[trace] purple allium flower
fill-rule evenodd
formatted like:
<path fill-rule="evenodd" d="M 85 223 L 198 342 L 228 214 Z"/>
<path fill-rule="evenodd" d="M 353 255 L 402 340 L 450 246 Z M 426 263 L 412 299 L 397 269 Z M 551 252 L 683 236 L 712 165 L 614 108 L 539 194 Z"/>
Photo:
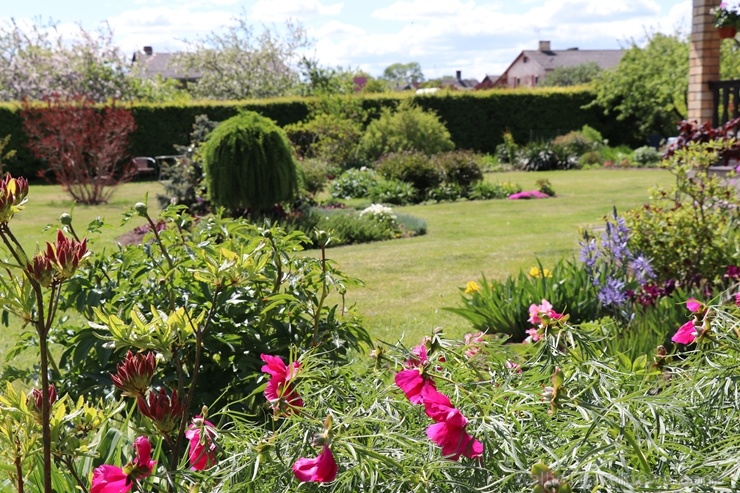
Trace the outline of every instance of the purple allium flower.
<path fill-rule="evenodd" d="M 589 236 L 588 233 L 585 233 L 583 241 L 579 242 L 581 247 L 580 256 L 580 261 L 584 263 L 590 271 L 595 265 L 599 255 L 595 238 Z"/>
<path fill-rule="evenodd" d="M 611 305 L 619 307 L 626 302 L 627 298 L 624 288 L 624 282 L 613 278 L 609 278 L 603 287 L 602 285 L 598 295 L 599 300 L 603 306 L 607 306 Z"/>
<path fill-rule="evenodd" d="M 630 232 L 623 217 L 618 216 L 615 209 L 613 214 L 614 222 L 606 221 L 606 231 L 602 234 L 601 241 L 601 246 L 604 251 L 609 253 L 618 263 L 624 264 L 632 255 L 627 246 L 629 238 Z"/>

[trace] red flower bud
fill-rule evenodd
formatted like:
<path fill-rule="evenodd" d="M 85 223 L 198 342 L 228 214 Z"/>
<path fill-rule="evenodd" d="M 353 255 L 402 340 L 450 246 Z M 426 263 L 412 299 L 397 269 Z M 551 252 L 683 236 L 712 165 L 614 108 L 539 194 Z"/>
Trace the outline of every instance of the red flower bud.
<path fill-rule="evenodd" d="M 27 404 L 40 420 L 42 410 L 43 394 L 41 389 L 33 388 L 27 399 Z M 49 409 L 57 399 L 57 393 L 54 384 L 50 384 L 48 389 L 49 391 L 49 401 L 48 405 Z"/>
<path fill-rule="evenodd" d="M 28 181 L 24 178 L 14 178 L 8 173 L 0 182 L 0 223 L 6 223 L 12 218 L 14 214 L 20 211 L 25 203 L 28 192 Z"/>
<path fill-rule="evenodd" d="M 128 351 L 123 362 L 118 365 L 116 374 L 111 374 L 112 381 L 117 388 L 122 391 L 122 395 L 133 397 L 144 396 L 149 388 L 156 366 L 156 358 L 153 352 L 135 354 L 130 351 Z"/>
<path fill-rule="evenodd" d="M 56 271 L 57 279 L 61 281 L 68 279 L 72 276 L 82 260 L 86 258 L 89 253 L 86 246 L 86 238 L 79 242 L 73 238 L 67 238 L 60 229 L 58 230 L 57 237 L 55 244 L 47 243 L 46 255 L 53 265 Z"/>
<path fill-rule="evenodd" d="M 49 287 L 53 281 L 54 273 L 54 268 L 48 257 L 45 254 L 41 253 L 34 256 L 31 262 L 28 262 L 26 266 L 26 270 L 31 278 L 38 282 L 43 287 Z"/>
<path fill-rule="evenodd" d="M 146 399 L 143 395 L 138 395 L 137 400 L 138 409 L 144 415 L 150 418 L 160 432 L 166 435 L 171 435 L 179 426 L 183 413 L 183 405 L 178 398 L 176 390 L 173 390 L 170 397 L 164 388 L 160 388 L 158 392 L 150 391 Z"/>

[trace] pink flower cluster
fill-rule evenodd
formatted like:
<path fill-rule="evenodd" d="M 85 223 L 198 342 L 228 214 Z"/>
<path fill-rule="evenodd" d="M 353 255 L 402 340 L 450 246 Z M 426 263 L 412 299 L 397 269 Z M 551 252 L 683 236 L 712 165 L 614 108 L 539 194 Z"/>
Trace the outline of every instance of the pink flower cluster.
<path fill-rule="evenodd" d="M 263 394 L 270 403 L 276 415 L 289 415 L 295 410 L 303 407 L 303 401 L 295 389 L 292 382 L 300 370 L 300 362 L 294 361 L 288 365 L 278 356 L 263 354 L 259 357 L 267 364 L 262 366 L 261 371 L 267 373 L 271 376 Z M 328 443 L 324 443 L 322 451 L 316 458 L 299 458 L 294 464 L 292 469 L 297 479 L 302 482 L 331 482 L 336 478 L 338 467 Z M 328 430 L 324 431 L 328 435 Z"/>
<path fill-rule="evenodd" d="M 147 437 L 141 436 L 135 440 L 134 447 L 134 459 L 122 468 L 105 464 L 100 466 L 94 470 L 91 489 L 91 493 L 125 493 L 131 490 L 135 480 L 149 476 L 156 462 L 151 460 L 151 445 Z"/>
<path fill-rule="evenodd" d="M 542 299 L 541 305 L 531 304 L 529 308 L 529 322 L 536 326 L 536 327 L 527 330 L 526 332 L 529 336 L 525 342 L 536 342 L 544 337 L 544 333 L 540 330 L 548 325 L 551 320 L 560 320 L 564 315 L 553 310 L 552 304 L 547 299 Z"/>
<path fill-rule="evenodd" d="M 424 372 L 429 366 L 429 361 L 426 346 L 422 344 L 413 348 L 413 352 L 419 358 L 407 361 L 405 365 L 414 367 L 397 372 L 395 376 L 395 383 L 401 389 L 412 404 L 424 405 L 425 413 L 436 423 L 429 426 L 426 431 L 428 438 L 442 448 L 442 454 L 451 460 L 457 461 L 461 455 L 471 459 L 480 457 L 483 453 L 484 445 L 466 432 L 467 420 L 460 410 L 454 407 L 447 396 L 437 391 L 435 381 Z"/>
<path fill-rule="evenodd" d="M 691 319 L 680 327 L 671 340 L 674 342 L 687 345 L 693 343 L 699 335 L 698 329 L 695 325 L 694 319 Z M 693 313 L 700 314 L 705 310 L 705 305 L 694 298 L 689 298 L 686 303 L 687 308 Z"/>
<path fill-rule="evenodd" d="M 189 460 L 192 470 L 204 470 L 216 465 L 216 446 L 215 442 L 216 434 L 216 430 L 213 424 L 200 416 L 196 416 L 189 427 L 185 432 L 185 436 L 189 441 Z"/>
<path fill-rule="evenodd" d="M 511 200 L 528 199 L 537 199 L 550 198 L 550 196 L 538 190 L 531 190 L 529 191 L 524 191 L 512 194 L 507 197 Z"/>
<path fill-rule="evenodd" d="M 289 414 L 295 409 L 303 407 L 304 403 L 299 395 L 295 390 L 292 383 L 300 368 L 300 363 L 295 361 L 288 365 L 278 356 L 263 354 L 260 357 L 266 364 L 262 366 L 261 371 L 272 375 L 264 392 L 265 397 L 270 403 L 276 415 L 283 414 Z"/>

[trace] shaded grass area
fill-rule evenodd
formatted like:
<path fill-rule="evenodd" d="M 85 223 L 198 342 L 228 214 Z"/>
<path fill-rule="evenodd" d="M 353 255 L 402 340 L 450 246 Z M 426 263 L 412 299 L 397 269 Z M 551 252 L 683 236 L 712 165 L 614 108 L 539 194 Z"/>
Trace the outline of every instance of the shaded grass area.
<path fill-rule="evenodd" d="M 425 236 L 393 241 L 333 248 L 327 254 L 346 274 L 363 280 L 366 287 L 349 289 L 347 301 L 363 319 L 372 336 L 392 343 L 402 337 L 412 345 L 439 326 L 451 337 L 458 337 L 471 330 L 464 319 L 441 308 L 458 305 L 459 291 L 470 280 L 479 279 L 482 273 L 491 281 L 537 265 L 538 258 L 545 268 L 560 258 L 577 255 L 580 228 L 603 226 L 603 219 L 615 205 L 620 212 L 647 202 L 649 188 L 655 184 L 668 185 L 674 180 L 666 170 L 631 170 L 604 170 L 560 171 L 533 173 L 518 172 L 489 174 L 485 179 L 496 182 L 505 181 L 520 183 L 526 190 L 536 188 L 535 181 L 544 178 L 549 179 L 558 196 L 553 199 L 472 201 L 399 207 L 395 211 L 420 217 L 427 222 L 428 232 Z"/>

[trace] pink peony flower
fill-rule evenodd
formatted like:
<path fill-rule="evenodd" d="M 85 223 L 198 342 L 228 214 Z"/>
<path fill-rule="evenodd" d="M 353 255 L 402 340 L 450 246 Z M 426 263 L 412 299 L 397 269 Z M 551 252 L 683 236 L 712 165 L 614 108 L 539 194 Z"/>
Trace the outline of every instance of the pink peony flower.
<path fill-rule="evenodd" d="M 517 373 L 522 373 L 522 369 L 520 365 L 515 362 L 508 360 L 507 360 L 505 364 L 505 368 L 509 370 L 513 371 Z"/>
<path fill-rule="evenodd" d="M 700 312 L 702 308 L 702 303 L 697 300 L 693 298 L 689 298 L 686 303 L 687 308 L 691 311 L 691 312 L 696 313 Z"/>
<path fill-rule="evenodd" d="M 467 420 L 459 410 L 453 407 L 449 398 L 435 389 L 425 388 L 422 392 L 425 411 L 428 416 L 437 422 L 426 429 L 427 436 L 436 444 L 442 448 L 442 454 L 452 460 L 458 460 L 461 455 L 473 459 L 481 456 L 484 448 L 482 443 L 470 436 L 466 431 Z"/>
<path fill-rule="evenodd" d="M 109 465 L 102 465 L 94 470 L 91 489 L 91 493 L 125 493 L 131 490 L 132 486 L 132 481 L 126 473 L 120 467 Z"/>
<path fill-rule="evenodd" d="M 264 392 L 265 397 L 272 403 L 274 408 L 279 405 L 279 401 L 287 402 L 290 408 L 298 408 L 303 407 L 304 403 L 299 395 L 294 389 L 290 382 L 297 374 L 300 367 L 300 362 L 293 362 L 289 365 L 285 365 L 281 357 L 263 354 L 259 357 L 267 364 L 263 365 L 260 371 L 270 374 L 271 378 Z"/>
<path fill-rule="evenodd" d="M 735 302 L 736 306 L 740 307 L 740 292 L 738 292 L 735 296 Z"/>
<path fill-rule="evenodd" d="M 524 191 L 512 194 L 507 197 L 511 200 L 524 199 L 531 199 L 550 198 L 550 196 L 538 190 L 531 190 L 529 191 Z"/>
<path fill-rule="evenodd" d="M 418 369 L 410 369 L 408 370 L 403 370 L 397 373 L 396 374 L 394 379 L 397 386 L 401 389 L 412 404 L 423 404 L 422 391 L 426 388 L 436 389 L 434 381 L 422 375 Z"/>
<path fill-rule="evenodd" d="M 671 340 L 678 343 L 685 344 L 690 344 L 694 342 L 698 334 L 697 333 L 693 320 L 690 320 L 679 328 L 675 335 L 673 336 Z"/>
<path fill-rule="evenodd" d="M 292 467 L 294 474 L 299 481 L 304 482 L 331 482 L 336 478 L 338 467 L 331 451 L 329 447 L 325 445 L 321 453 L 315 459 L 302 458 L 298 459 Z"/>
<path fill-rule="evenodd" d="M 214 442 L 216 434 L 214 425 L 207 420 L 203 420 L 200 416 L 196 416 L 193 420 L 191 425 L 185 432 L 185 436 L 189 441 L 189 460 L 192 470 L 202 470 L 207 469 L 216 464 L 216 446 Z"/>
<path fill-rule="evenodd" d="M 146 477 L 150 475 L 156 462 L 151 460 L 151 445 L 147 437 L 141 436 L 134 441 L 134 448 L 135 456 L 133 461 L 128 463 L 123 469 L 115 466 L 105 464 L 100 466 L 94 470 L 91 488 L 91 493 L 127 493 L 132 487 L 134 480 Z"/>
<path fill-rule="evenodd" d="M 532 328 L 525 331 L 528 335 L 528 336 L 525 340 L 525 342 L 536 342 L 543 338 L 544 336 L 543 334 L 539 333 L 538 329 L 534 328 Z"/>

